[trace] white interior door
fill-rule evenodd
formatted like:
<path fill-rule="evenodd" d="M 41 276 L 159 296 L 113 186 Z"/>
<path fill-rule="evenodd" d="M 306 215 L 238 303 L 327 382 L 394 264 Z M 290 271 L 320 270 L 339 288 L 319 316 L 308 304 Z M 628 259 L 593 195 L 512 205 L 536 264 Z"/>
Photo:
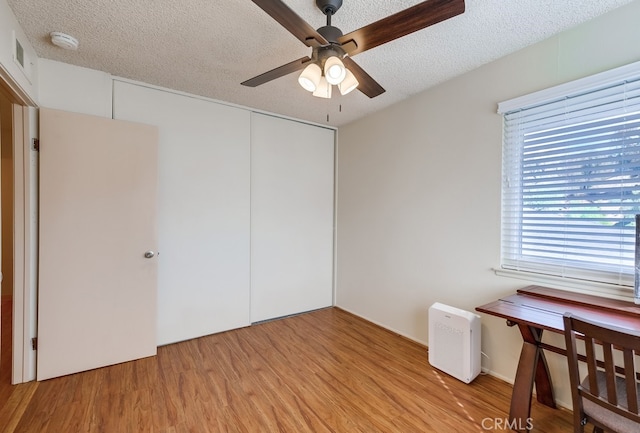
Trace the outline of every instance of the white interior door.
<path fill-rule="evenodd" d="M 265 115 L 252 114 L 251 167 L 251 320 L 255 322 L 330 306 L 333 302 L 334 140 L 334 131 L 328 129 Z"/>
<path fill-rule="evenodd" d="M 41 380 L 149 356 L 156 355 L 156 308 L 157 256 L 145 257 L 147 251 L 156 251 L 157 151 L 157 129 L 151 126 L 47 109 L 40 109 L 40 227 L 37 379 Z"/>

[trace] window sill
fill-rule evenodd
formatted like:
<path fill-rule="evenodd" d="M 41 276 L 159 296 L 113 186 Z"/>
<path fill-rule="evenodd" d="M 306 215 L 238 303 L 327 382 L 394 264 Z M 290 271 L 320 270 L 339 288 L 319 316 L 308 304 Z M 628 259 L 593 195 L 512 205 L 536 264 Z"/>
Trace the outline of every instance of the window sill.
<path fill-rule="evenodd" d="M 582 280 L 572 279 L 521 271 L 498 269 L 494 268 L 494 272 L 497 276 L 508 277 L 527 281 L 528 283 L 538 285 L 580 293 L 602 296 L 627 301 L 634 302 L 634 296 L 633 287 Z M 636 300 L 637 304 L 640 300 Z"/>

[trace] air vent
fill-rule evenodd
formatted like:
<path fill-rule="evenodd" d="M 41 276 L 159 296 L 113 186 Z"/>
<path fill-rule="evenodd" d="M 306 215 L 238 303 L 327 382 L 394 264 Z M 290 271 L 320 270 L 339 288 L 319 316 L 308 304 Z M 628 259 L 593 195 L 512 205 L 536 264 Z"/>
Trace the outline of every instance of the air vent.
<path fill-rule="evenodd" d="M 16 37 L 15 42 L 15 56 L 14 60 L 24 69 L 24 50 L 22 46 Z"/>
<path fill-rule="evenodd" d="M 16 36 L 16 32 L 14 31 L 12 32 L 13 40 L 13 58 L 14 62 L 19 68 L 30 83 L 32 82 L 32 64 L 29 57 L 28 53 L 25 51 L 24 46 Z"/>

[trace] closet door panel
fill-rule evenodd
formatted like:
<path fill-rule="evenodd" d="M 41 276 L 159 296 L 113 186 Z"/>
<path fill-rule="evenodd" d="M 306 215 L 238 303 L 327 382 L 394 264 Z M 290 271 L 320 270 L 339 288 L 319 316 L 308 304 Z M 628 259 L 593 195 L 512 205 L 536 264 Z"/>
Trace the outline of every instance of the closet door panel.
<path fill-rule="evenodd" d="M 165 344 L 250 325 L 250 113 L 245 110 L 187 96 L 119 81 L 114 81 L 114 118 L 153 124 L 159 127 L 158 312 L 158 345 Z"/>
<path fill-rule="evenodd" d="M 260 114 L 253 114 L 251 133 L 251 321 L 255 322 L 330 306 L 333 302 L 334 148 L 335 142 L 333 130 Z"/>

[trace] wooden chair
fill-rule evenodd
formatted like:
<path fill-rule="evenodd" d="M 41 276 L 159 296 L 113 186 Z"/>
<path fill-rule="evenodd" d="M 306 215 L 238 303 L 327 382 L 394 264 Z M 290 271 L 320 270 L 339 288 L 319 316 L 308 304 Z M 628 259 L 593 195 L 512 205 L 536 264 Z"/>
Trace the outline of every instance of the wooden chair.
<path fill-rule="evenodd" d="M 574 428 L 575 433 L 584 432 L 584 425 L 588 422 L 595 426 L 594 432 L 610 431 L 621 433 L 640 433 L 640 417 L 638 407 L 638 396 L 640 392 L 639 378 L 635 366 L 635 356 L 640 354 L 640 330 L 630 330 L 613 327 L 574 316 L 568 313 L 564 317 L 565 338 L 573 402 Z M 584 338 L 586 355 L 577 354 L 576 346 L 576 338 Z M 587 376 L 580 378 L 579 362 L 585 362 L 587 366 Z M 598 360 L 596 356 L 596 346 L 601 346 L 604 360 Z M 613 357 L 616 352 L 620 353 L 622 366 L 616 364 Z"/>

